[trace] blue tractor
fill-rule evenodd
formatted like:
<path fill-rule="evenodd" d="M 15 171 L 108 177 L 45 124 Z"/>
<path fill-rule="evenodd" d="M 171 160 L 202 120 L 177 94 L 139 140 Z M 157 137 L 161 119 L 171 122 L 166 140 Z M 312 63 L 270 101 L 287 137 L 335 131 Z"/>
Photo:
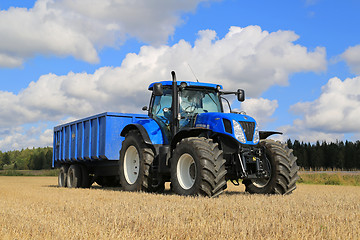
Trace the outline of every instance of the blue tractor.
<path fill-rule="evenodd" d="M 88 187 L 94 181 L 103 186 L 119 186 L 126 191 L 138 191 L 159 192 L 163 191 L 165 182 L 170 182 L 171 189 L 176 193 L 182 195 L 200 195 L 214 197 L 222 193 L 227 187 L 228 181 L 238 186 L 241 179 L 248 193 L 275 194 L 290 194 L 296 187 L 298 167 L 292 151 L 285 144 L 265 138 L 280 132 L 260 131 L 256 122 L 251 116 L 236 112 L 224 113 L 223 103 L 230 105 L 224 96 L 234 94 L 241 103 L 245 98 L 245 92 L 240 89 L 234 92 L 223 91 L 221 85 L 186 81 L 176 81 L 175 72 L 172 72 L 172 81 L 157 82 L 150 85 L 148 89 L 152 92 L 149 106 L 142 108 L 148 115 L 121 115 L 120 118 L 129 119 L 113 126 L 102 127 L 101 122 L 111 124 L 111 120 L 93 121 L 99 126 L 92 130 L 92 120 L 89 120 L 90 130 L 86 130 L 86 122 L 75 122 L 71 125 L 55 127 L 54 138 L 54 154 L 53 167 L 60 167 L 59 185 L 71 187 Z M 117 159 L 113 159 L 109 150 L 119 147 L 120 151 Z M 112 132 L 113 138 L 108 138 L 108 132 Z M 86 140 L 86 131 L 91 139 Z"/>

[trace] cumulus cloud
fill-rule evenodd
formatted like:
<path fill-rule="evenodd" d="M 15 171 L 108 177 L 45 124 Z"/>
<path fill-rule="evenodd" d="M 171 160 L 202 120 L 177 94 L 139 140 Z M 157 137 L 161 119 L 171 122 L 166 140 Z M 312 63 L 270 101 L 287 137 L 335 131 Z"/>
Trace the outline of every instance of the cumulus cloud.
<path fill-rule="evenodd" d="M 296 119 L 291 127 L 289 126 L 284 127 L 284 132 L 291 134 L 296 134 L 299 136 L 304 138 L 321 140 L 333 140 L 340 139 L 347 133 L 360 133 L 360 127 L 359 123 L 360 115 L 360 77 L 348 78 L 343 81 L 336 77 L 329 80 L 327 84 L 322 87 L 322 92 L 319 98 L 311 102 L 303 102 L 293 105 L 290 110 L 294 113 L 302 116 L 302 119 Z"/>
<path fill-rule="evenodd" d="M 267 126 L 266 125 L 266 124 L 272 121 L 273 121 L 272 116 L 278 106 L 278 101 L 276 100 L 271 100 L 262 98 L 254 99 L 256 98 L 252 98 L 250 99 L 246 99 L 246 101 L 241 104 L 241 111 L 243 111 L 247 114 L 255 118 L 257 122 L 262 129 Z"/>
<path fill-rule="evenodd" d="M 360 45 L 355 45 L 357 46 L 349 47 L 341 56 L 346 62 L 350 68 L 352 72 L 353 72 L 356 74 L 360 74 Z"/>
<path fill-rule="evenodd" d="M 29 9 L 23 8 L 11 8 L 0 12 L 0 67 L 16 67 L 21 65 L 25 59 L 38 54 L 64 56 L 71 56 L 90 63 L 97 63 L 99 60 L 97 51 L 105 46 L 118 47 L 129 37 L 134 37 L 143 42 L 154 44 L 166 43 L 169 35 L 174 33 L 175 26 L 181 23 L 181 13 L 195 10 L 197 5 L 201 2 L 210 0 L 188 0 L 184 1 L 170 0 L 166 1 L 156 0 L 96 0 L 92 1 L 72 0 L 37 0 L 33 8 Z"/>
<path fill-rule="evenodd" d="M 27 130 L 23 127 L 7 128 L 0 128 L 0 149 L 3 151 L 18 149 L 33 148 L 34 146 L 39 147 L 44 147 L 52 145 L 52 140 L 53 130 L 44 128 L 41 123 L 39 126 L 34 126 Z"/>
<path fill-rule="evenodd" d="M 31 82 L 28 87 L 17 94 L 9 92 L 0 92 L 0 101 L 7 104 L 0 105 L 0 125 L 8 127 L 41 121 L 53 121 L 71 117 L 82 117 L 101 112 L 109 111 L 139 113 L 142 106 L 147 105 L 150 95 L 146 88 L 153 81 L 170 80 L 170 71 L 175 70 L 178 75 L 178 80 L 195 80 L 188 66 L 189 63 L 200 81 L 222 84 L 225 89 L 232 90 L 239 88 L 245 89 L 249 98 L 257 98 L 272 85 L 287 85 L 289 75 L 297 72 L 310 71 L 323 71 L 326 67 L 325 52 L 324 48 L 317 48 L 313 51 L 309 51 L 304 47 L 294 43 L 298 37 L 295 33 L 288 31 L 281 31 L 270 33 L 257 26 L 250 26 L 245 28 L 231 27 L 227 35 L 221 39 L 216 36 L 216 32 L 209 30 L 200 31 L 199 36 L 193 45 L 183 40 L 172 46 L 143 46 L 140 50 L 139 54 L 129 53 L 119 67 L 101 67 L 93 73 L 75 73 L 71 72 L 66 75 L 59 76 L 52 74 L 43 75 L 35 82 Z M 277 107 L 277 102 L 259 98 L 250 100 L 244 104 L 244 110 L 250 113 L 264 123 L 271 121 L 270 117 Z"/>

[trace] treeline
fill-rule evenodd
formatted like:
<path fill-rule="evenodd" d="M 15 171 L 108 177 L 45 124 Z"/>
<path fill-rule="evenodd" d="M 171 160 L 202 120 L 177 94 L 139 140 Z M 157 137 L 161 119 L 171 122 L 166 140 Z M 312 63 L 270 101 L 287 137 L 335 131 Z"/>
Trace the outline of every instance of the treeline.
<path fill-rule="evenodd" d="M 39 148 L 27 149 L 20 150 L 22 151 L 17 150 L 5 152 L 4 153 L 0 151 L 0 170 L 33 170 L 50 169 L 52 162 L 52 147 L 47 147 L 43 148 Z"/>
<path fill-rule="evenodd" d="M 338 141 L 334 143 L 320 142 L 319 141 L 314 144 L 288 140 L 287 143 L 289 147 L 294 150 L 294 155 L 297 156 L 297 162 L 300 167 L 308 170 L 310 169 L 317 170 L 323 169 L 360 170 L 360 141 L 353 142 L 345 141 Z M 23 170 L 31 170 L 50 169 L 52 161 L 52 147 L 44 147 L 46 148 L 26 149 L 19 151 L 18 150 L 6 152 L 0 152 L 0 170 L 14 169 Z"/>
<path fill-rule="evenodd" d="M 360 141 L 353 142 L 345 141 L 336 141 L 335 143 L 319 142 L 319 141 L 314 144 L 300 142 L 296 140 L 293 142 L 290 140 L 287 141 L 288 146 L 294 150 L 294 155 L 297 156 L 297 162 L 299 166 L 307 170 L 311 169 L 315 170 L 326 169 L 355 170 L 360 170 Z"/>

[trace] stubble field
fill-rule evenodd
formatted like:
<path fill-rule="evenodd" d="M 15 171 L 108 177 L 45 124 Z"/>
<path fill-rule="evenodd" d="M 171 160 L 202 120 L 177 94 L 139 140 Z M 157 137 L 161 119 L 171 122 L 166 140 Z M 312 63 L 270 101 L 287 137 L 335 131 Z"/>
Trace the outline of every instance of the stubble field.
<path fill-rule="evenodd" d="M 244 193 L 243 186 L 235 187 L 230 183 L 227 191 L 219 197 L 214 199 L 199 197 L 185 197 L 174 195 L 168 191 L 164 194 L 132 193 L 109 188 L 103 189 L 96 186 L 90 189 L 69 189 L 56 187 L 57 177 L 0 177 L 0 239 L 360 239 L 360 187 L 348 186 L 329 186 L 300 184 L 293 194 L 286 196 L 251 195 Z"/>

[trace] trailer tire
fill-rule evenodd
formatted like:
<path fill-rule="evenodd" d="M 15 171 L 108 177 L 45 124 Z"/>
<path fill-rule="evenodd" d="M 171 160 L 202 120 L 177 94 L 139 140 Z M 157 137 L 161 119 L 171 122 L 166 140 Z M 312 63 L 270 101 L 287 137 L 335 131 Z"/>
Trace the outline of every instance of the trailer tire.
<path fill-rule="evenodd" d="M 146 145 L 140 133 L 136 130 L 132 130 L 127 133 L 123 142 L 122 147 L 120 151 L 119 174 L 120 178 L 120 183 L 124 191 L 139 191 L 156 192 L 161 191 L 164 187 L 164 183 L 156 185 L 153 184 L 153 175 L 151 171 L 151 167 L 154 160 L 154 155 L 153 150 Z"/>
<path fill-rule="evenodd" d="M 225 178 L 226 173 L 225 164 L 226 161 L 223 157 L 223 151 L 219 149 L 218 144 L 209 139 L 202 137 L 192 137 L 181 140 L 176 147 L 171 162 L 171 184 L 174 192 L 181 195 L 199 195 L 211 197 L 215 197 L 222 193 L 226 189 L 227 185 Z"/>
<path fill-rule="evenodd" d="M 289 194 L 296 189 L 296 182 L 299 178 L 297 173 L 299 169 L 296 162 L 296 158 L 293 154 L 293 150 L 288 148 L 287 145 L 273 140 L 266 139 L 261 141 L 260 144 L 265 150 L 266 157 L 271 168 L 271 176 L 267 179 L 252 180 L 248 179 L 243 180 L 243 183 L 246 187 L 245 191 L 250 193 L 267 194 L 280 194 L 282 195 Z"/>
<path fill-rule="evenodd" d="M 62 165 L 59 172 L 58 179 L 58 186 L 61 187 L 66 187 L 67 185 L 67 174 L 69 166 L 67 165 Z"/>
<path fill-rule="evenodd" d="M 82 171 L 80 165 L 74 164 L 72 164 L 69 168 L 67 174 L 67 187 L 72 188 L 77 188 L 81 187 L 82 181 Z"/>

